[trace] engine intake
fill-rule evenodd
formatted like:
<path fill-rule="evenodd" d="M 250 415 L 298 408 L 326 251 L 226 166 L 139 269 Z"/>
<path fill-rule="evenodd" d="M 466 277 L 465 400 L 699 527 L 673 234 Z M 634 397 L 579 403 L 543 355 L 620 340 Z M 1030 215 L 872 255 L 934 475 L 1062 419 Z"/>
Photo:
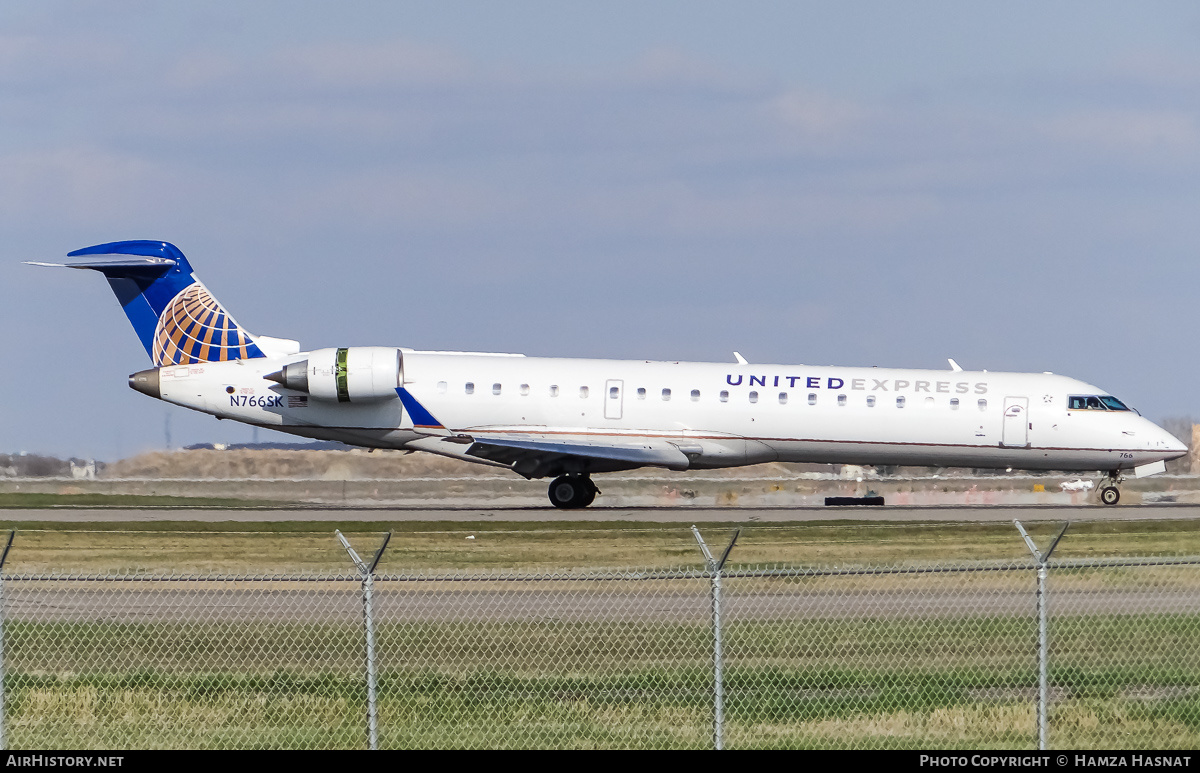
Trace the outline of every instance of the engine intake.
<path fill-rule="evenodd" d="M 398 398 L 396 390 L 402 383 L 402 355 L 399 349 L 387 347 L 350 347 L 321 349 L 310 353 L 308 359 L 288 364 L 282 369 L 263 377 L 293 390 L 306 393 L 315 399 L 342 402 L 370 402 Z"/>

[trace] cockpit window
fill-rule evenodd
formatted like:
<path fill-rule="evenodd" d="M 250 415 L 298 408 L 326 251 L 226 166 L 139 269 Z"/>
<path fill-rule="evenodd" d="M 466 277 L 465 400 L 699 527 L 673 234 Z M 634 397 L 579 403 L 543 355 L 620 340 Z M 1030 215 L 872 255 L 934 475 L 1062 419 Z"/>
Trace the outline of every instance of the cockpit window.
<path fill-rule="evenodd" d="M 1068 397 L 1069 410 L 1105 410 L 1126 411 L 1131 410 L 1118 399 L 1112 396 L 1073 395 Z"/>

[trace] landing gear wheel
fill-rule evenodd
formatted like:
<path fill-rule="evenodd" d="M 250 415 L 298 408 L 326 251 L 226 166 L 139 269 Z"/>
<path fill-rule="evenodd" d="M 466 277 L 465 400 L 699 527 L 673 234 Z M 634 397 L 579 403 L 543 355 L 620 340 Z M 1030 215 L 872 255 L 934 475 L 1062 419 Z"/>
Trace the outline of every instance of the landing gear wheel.
<path fill-rule="evenodd" d="M 548 492 L 550 502 L 556 507 L 562 509 L 575 509 L 587 507 L 594 501 L 597 493 L 596 487 L 587 476 L 569 476 L 565 475 L 557 478 L 550 484 Z"/>
<path fill-rule="evenodd" d="M 1120 498 L 1120 492 L 1116 487 L 1110 486 L 1105 486 L 1099 489 L 1099 497 L 1101 502 L 1106 505 L 1114 505 L 1118 503 Z"/>

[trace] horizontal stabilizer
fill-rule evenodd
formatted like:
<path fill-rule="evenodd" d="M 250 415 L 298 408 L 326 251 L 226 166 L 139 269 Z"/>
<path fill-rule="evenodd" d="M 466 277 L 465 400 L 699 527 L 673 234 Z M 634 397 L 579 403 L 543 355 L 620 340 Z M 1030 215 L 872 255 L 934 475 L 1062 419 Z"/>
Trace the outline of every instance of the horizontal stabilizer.
<path fill-rule="evenodd" d="M 122 257 L 106 260 L 99 260 L 57 263 L 27 261 L 29 265 L 53 267 L 62 267 L 80 269 L 90 269 L 113 274 L 146 273 L 160 273 L 176 265 L 174 260 L 156 257 Z"/>
<path fill-rule="evenodd" d="M 151 240 L 130 240 L 93 245 L 70 252 L 66 262 L 30 262 L 31 265 L 94 270 L 104 275 L 155 367 L 203 362 L 219 362 L 265 357 L 253 336 L 240 326 L 197 279 L 185 256 L 178 248 L 167 242 Z M 293 342 L 277 338 L 272 353 L 290 353 Z"/>

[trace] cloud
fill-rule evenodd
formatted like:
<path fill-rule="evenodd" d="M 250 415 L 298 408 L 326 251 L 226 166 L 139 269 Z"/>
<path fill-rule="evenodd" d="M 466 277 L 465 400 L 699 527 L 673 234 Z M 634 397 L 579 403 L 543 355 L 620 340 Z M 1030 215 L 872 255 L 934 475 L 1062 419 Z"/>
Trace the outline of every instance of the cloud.
<path fill-rule="evenodd" d="M 807 142 L 817 139 L 824 140 L 848 140 L 846 135 L 853 131 L 863 128 L 871 116 L 871 111 L 849 100 L 836 98 L 806 89 L 791 88 L 769 100 L 769 113 L 792 133 L 792 137 Z"/>
<path fill-rule="evenodd" d="M 1113 152 L 1184 154 L 1194 157 L 1200 146 L 1200 125 L 1195 114 L 1176 110 L 1148 109 L 1091 109 L 1073 111 L 1048 118 L 1044 125 L 1046 135 L 1053 140 L 1074 145 L 1082 144 L 1100 151 Z"/>
<path fill-rule="evenodd" d="M 102 82 L 122 68 L 127 68 L 135 61 L 128 50 L 114 40 L 94 37 L 23 34 L 0 34 L 0 83 L 21 90 L 50 87 L 60 89 Z"/>
<path fill-rule="evenodd" d="M 294 190 L 273 206 L 280 216 L 288 216 L 301 221 L 326 220 L 369 227 L 429 229 L 496 227 L 521 214 L 527 219 L 534 212 L 519 194 L 487 181 L 392 169 L 388 170 L 367 170 L 336 175 L 319 186 Z"/>
<path fill-rule="evenodd" d="M 5 212 L 4 219 L 11 223 L 29 220 L 92 225 L 100 225 L 125 216 L 132 210 L 162 200 L 170 177 L 142 157 L 89 146 L 68 146 L 45 151 L 14 153 L 0 158 L 0 208 Z"/>
<path fill-rule="evenodd" d="M 475 71 L 466 58 L 444 48 L 403 39 L 393 39 L 383 42 L 366 44 L 345 42 L 323 43 L 286 49 L 269 56 L 269 70 L 273 76 L 296 85 L 359 91 L 395 88 L 435 87 L 464 83 Z"/>
<path fill-rule="evenodd" d="M 212 89 L 224 89 L 248 76 L 248 63 L 242 59 L 224 52 L 200 49 L 190 51 L 172 61 L 162 74 L 162 87 L 177 92 L 197 92 Z"/>

